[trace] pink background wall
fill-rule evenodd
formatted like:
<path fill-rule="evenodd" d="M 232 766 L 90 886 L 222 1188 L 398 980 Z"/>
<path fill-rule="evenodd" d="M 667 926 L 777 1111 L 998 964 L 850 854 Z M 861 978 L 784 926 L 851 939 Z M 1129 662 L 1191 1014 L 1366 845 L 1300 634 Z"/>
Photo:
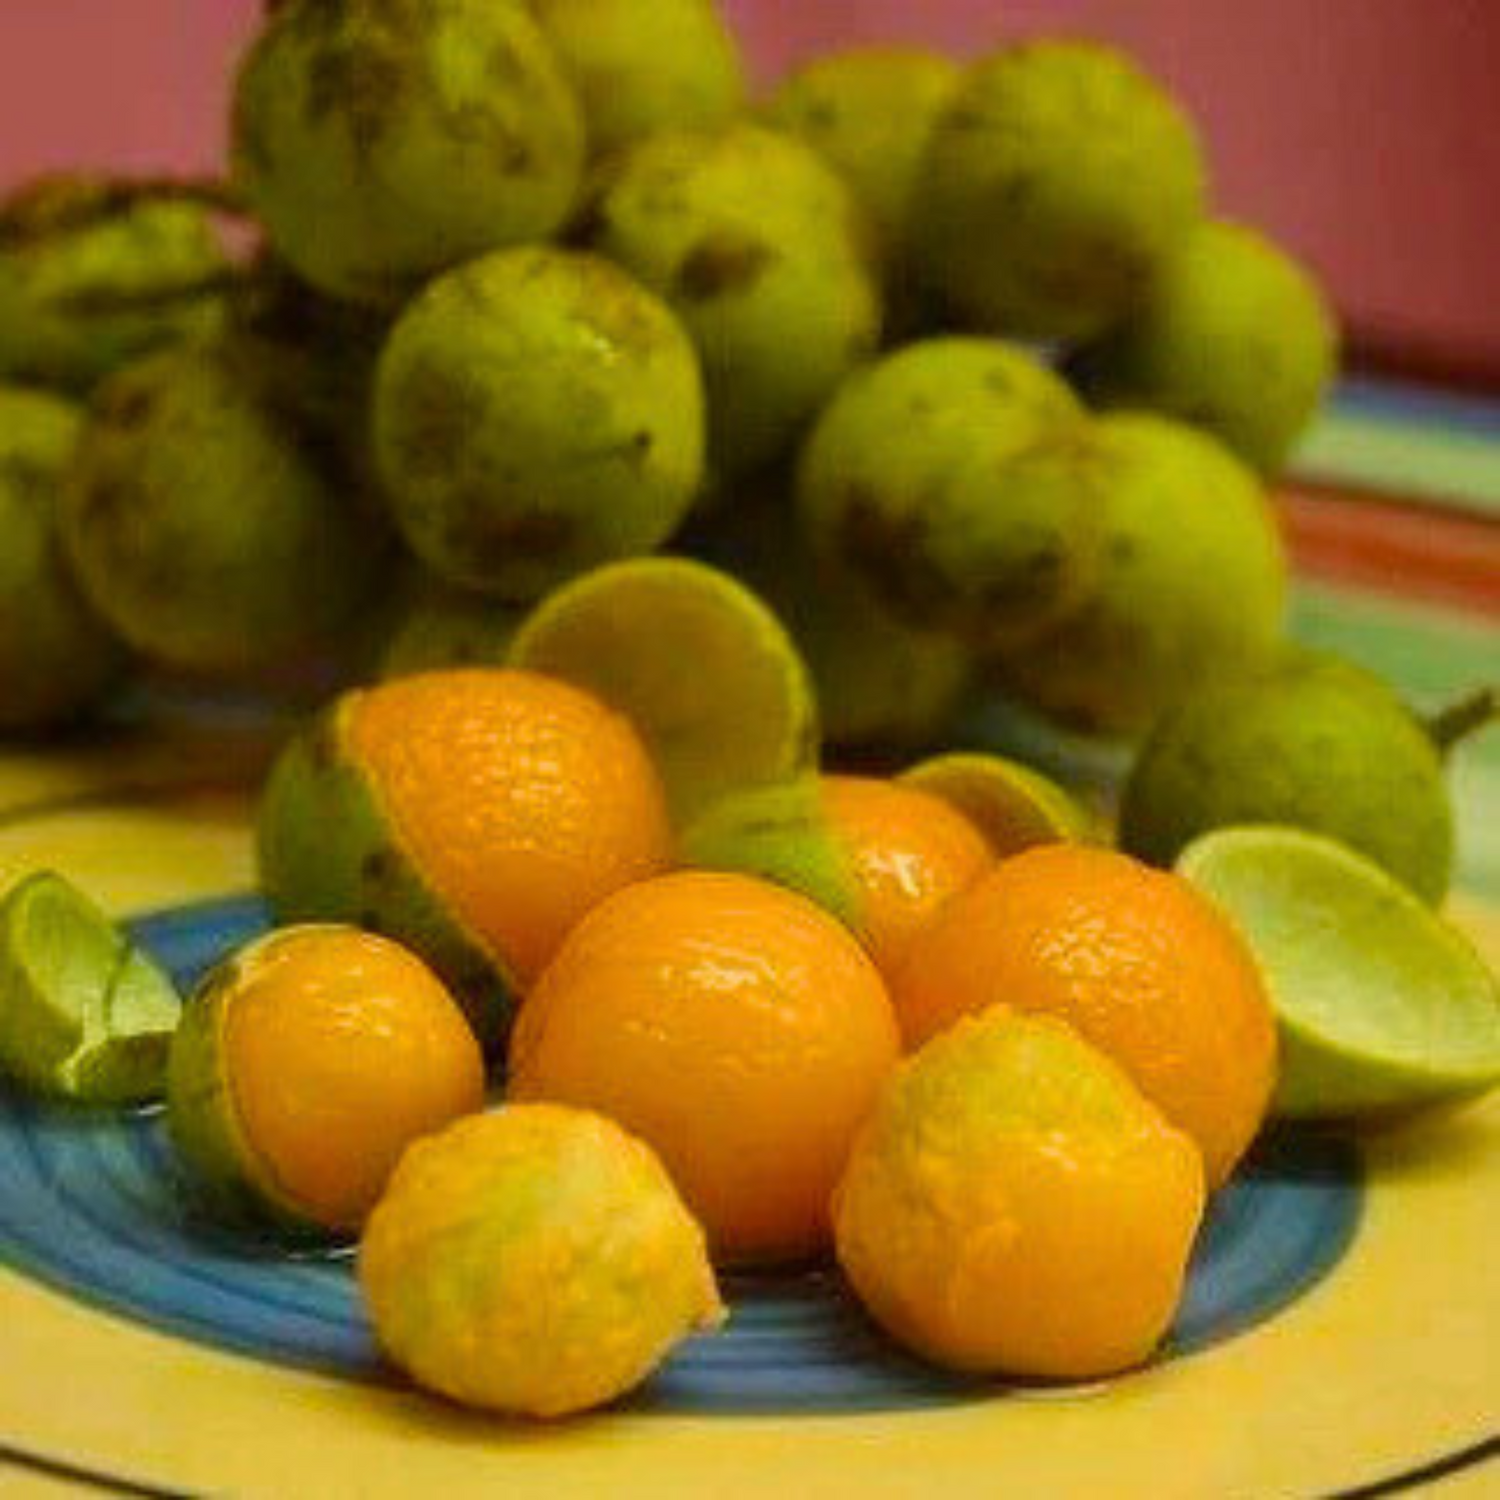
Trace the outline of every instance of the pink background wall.
<path fill-rule="evenodd" d="M 1222 205 L 1271 226 L 1322 270 L 1364 342 L 1462 372 L 1500 374 L 1500 0 L 826 0 L 726 0 L 764 78 L 799 56 L 854 40 L 924 39 L 969 52 L 1002 33 L 1064 29 L 1117 38 L 1180 90 L 1203 120 L 1215 150 Z M 116 162 L 140 168 L 212 165 L 219 148 L 226 70 L 260 0 L 0 0 L 0 181 L 70 162 Z"/>

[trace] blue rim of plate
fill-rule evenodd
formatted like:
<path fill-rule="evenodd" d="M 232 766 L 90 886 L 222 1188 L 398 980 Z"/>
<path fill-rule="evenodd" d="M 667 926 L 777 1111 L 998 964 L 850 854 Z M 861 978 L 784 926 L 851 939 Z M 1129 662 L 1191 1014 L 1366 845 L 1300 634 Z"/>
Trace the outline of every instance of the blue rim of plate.
<path fill-rule="evenodd" d="M 178 1171 L 159 1112 L 122 1115 L 54 1108 L 0 1087 L 0 1262 L 94 1307 L 206 1345 L 284 1366 L 367 1383 L 389 1382 L 361 1308 L 348 1254 L 288 1255 L 282 1246 L 203 1221 Z M 896 1411 L 1011 1396 L 1068 1393 L 1077 1386 L 964 1379 L 933 1370 L 902 1353 L 871 1324 L 833 1270 L 726 1276 L 723 1288 L 734 1316 L 720 1335 L 687 1341 L 628 1405 L 636 1410 L 709 1415 L 820 1414 Z M 1325 1135 L 1279 1131 L 1269 1134 L 1212 1207 L 1195 1251 L 1182 1306 L 1156 1362 L 1193 1354 L 1263 1323 L 1306 1293 L 1337 1267 L 1357 1233 L 1364 1195 L 1360 1157 L 1351 1142 Z M 187 987 L 226 952 L 266 930 L 266 913 L 257 899 L 238 897 L 170 910 L 132 923 L 133 934 Z"/>

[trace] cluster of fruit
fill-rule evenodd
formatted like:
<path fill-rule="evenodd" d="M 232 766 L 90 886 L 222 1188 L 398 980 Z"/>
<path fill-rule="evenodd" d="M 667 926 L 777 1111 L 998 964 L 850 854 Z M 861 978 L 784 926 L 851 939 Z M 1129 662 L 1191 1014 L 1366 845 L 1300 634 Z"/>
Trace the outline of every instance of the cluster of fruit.
<path fill-rule="evenodd" d="M 732 43 L 706 0 L 275 0 L 237 78 L 232 202 L 254 213 L 267 247 L 249 268 L 229 263 L 208 230 L 220 190 L 55 182 L 18 197 L 0 217 L 0 371 L 92 396 L 86 417 L 54 393 L 0 391 L 0 506 L 20 546 L 0 581 L 0 724 L 53 723 L 99 695 L 130 651 L 178 672 L 251 674 L 340 642 L 382 682 L 345 691 L 283 751 L 258 819 L 262 886 L 281 929 L 225 962 L 188 999 L 56 876 L 34 876 L 0 905 L 0 1061 L 43 1092 L 104 1105 L 166 1096 L 174 1141 L 209 1203 L 300 1237 L 361 1234 L 359 1273 L 382 1345 L 422 1382 L 469 1403 L 548 1415 L 599 1404 L 642 1380 L 681 1335 L 723 1317 L 711 1265 L 799 1261 L 833 1251 L 873 1317 L 925 1357 L 965 1370 L 1091 1376 L 1145 1359 L 1171 1320 L 1206 1197 L 1225 1183 L 1268 1112 L 1354 1119 L 1479 1092 L 1500 1076 L 1500 997 L 1482 962 L 1430 909 L 1448 886 L 1453 828 L 1438 747 L 1494 710 L 1479 698 L 1424 729 L 1379 681 L 1283 643 L 1284 560 L 1263 488 L 1316 406 L 1335 359 L 1332 323 L 1308 277 L 1251 230 L 1206 218 L 1205 170 L 1192 126 L 1153 81 L 1108 48 L 1063 41 L 1011 46 L 966 68 L 920 52 L 849 53 L 805 69 L 751 117 Z M 1120 853 L 1061 787 L 992 755 L 939 754 L 888 780 L 826 775 L 822 746 L 936 743 L 970 684 L 986 678 L 1081 726 L 1149 735 L 1125 794 Z"/>
<path fill-rule="evenodd" d="M 673 545 L 728 564 L 772 598 L 809 660 L 831 743 L 911 746 L 936 742 L 975 682 L 998 683 L 1070 723 L 1133 733 L 1200 674 L 1264 658 L 1279 640 L 1286 567 L 1263 491 L 1317 405 L 1335 363 L 1336 329 L 1304 270 L 1251 229 L 1208 217 L 1207 169 L 1193 125 L 1155 81 L 1107 46 L 1064 40 L 1011 45 L 967 66 L 918 49 L 853 50 L 809 65 L 752 108 L 734 42 L 708 0 L 299 0 L 271 5 L 235 80 L 232 185 L 56 179 L 29 186 L 0 207 L 0 381 L 0 456 L 0 515 L 12 537 L 0 588 L 0 728 L 44 728 L 97 703 L 130 658 L 171 672 L 255 677 L 316 653 L 361 676 L 499 655 L 519 609 L 591 566 Z M 243 265 L 214 238 L 214 212 L 249 218 L 260 250 Z"/>
<path fill-rule="evenodd" d="M 301 1240 L 360 1234 L 359 1273 L 377 1335 L 392 1358 L 426 1386 L 480 1407 L 552 1416 L 607 1401 L 644 1379 L 681 1336 L 724 1318 L 711 1266 L 804 1263 L 833 1250 L 856 1294 L 891 1335 L 930 1360 L 959 1370 L 1083 1378 L 1147 1358 L 1172 1320 L 1207 1197 L 1227 1182 L 1268 1113 L 1352 1121 L 1480 1093 L 1500 1078 L 1500 988 L 1472 947 L 1377 865 L 1330 838 L 1291 829 L 1227 827 L 1191 840 L 1172 874 L 1105 847 L 1092 817 L 1039 773 L 983 753 L 939 754 L 888 780 L 822 771 L 810 683 L 790 637 L 761 600 L 728 575 L 687 559 L 649 558 L 608 565 L 556 592 L 516 633 L 511 666 L 430 670 L 343 694 L 286 747 L 266 787 L 258 820 L 261 882 L 280 929 L 221 963 L 180 1008 L 169 981 L 56 876 L 34 876 L 0 904 L 0 1061 L 43 1093 L 93 1103 L 132 1104 L 161 1095 L 186 1174 L 211 1211 Z M 1346 668 L 1309 663 L 1304 691 L 1353 691 L 1415 739 L 1415 725 Z M 702 670 L 685 676 L 662 651 L 689 634 Z M 1240 712 L 1234 733 L 1275 734 Z M 488 1063 L 502 1097 L 486 1110 Z"/>

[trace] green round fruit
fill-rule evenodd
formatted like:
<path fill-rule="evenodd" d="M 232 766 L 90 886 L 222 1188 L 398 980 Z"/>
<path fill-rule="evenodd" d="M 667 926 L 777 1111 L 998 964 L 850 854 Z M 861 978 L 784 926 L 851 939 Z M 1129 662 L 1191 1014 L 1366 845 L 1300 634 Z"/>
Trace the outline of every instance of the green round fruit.
<path fill-rule="evenodd" d="M 1025 352 L 994 340 L 947 338 L 912 345 L 851 376 L 822 415 L 802 452 L 797 483 L 801 522 L 816 555 L 851 570 L 885 608 L 915 627 L 943 631 L 980 643 L 1034 634 L 1078 605 L 1096 569 L 1099 457 L 1089 424 L 1065 384 Z"/>
<path fill-rule="evenodd" d="M 722 484 L 780 457 L 846 374 L 875 350 L 882 317 L 861 214 L 844 184 L 807 145 L 758 126 L 743 123 L 719 132 L 669 132 L 644 140 L 622 155 L 609 173 L 589 221 L 592 242 L 673 305 L 698 347 L 709 397 L 711 467 Z"/>
<path fill-rule="evenodd" d="M 1279 1115 L 1304 1119 L 1378 1119 L 1435 1103 L 1475 1098 L 1500 1082 L 1500 984 L 1469 941 L 1378 867 L 1331 840 L 1286 828 L 1251 827 L 1220 830 L 1188 845 L 1176 869 L 1224 910 L 1257 960 L 1280 1025 L 1280 1068 L 1272 1109 Z"/>
<path fill-rule="evenodd" d="M 1237 672 L 1268 658 L 1282 642 L 1288 569 L 1274 514 L 1254 474 L 1210 437 L 1169 419 L 1124 412 L 1099 420 L 1098 435 L 1105 468 L 1102 559 L 1097 579 L 1085 602 L 1054 630 L 999 656 L 996 671 L 1005 686 L 1052 718 L 1089 732 L 1141 733 L 1170 703 L 1211 675 Z"/>
<path fill-rule="evenodd" d="M 1225 220 L 1201 224 L 1154 282 L 1144 302 L 1101 342 L 1079 352 L 1069 370 L 1089 399 L 1105 407 L 1143 406 L 1164 411 L 1209 430 L 1264 474 L 1277 474 L 1318 408 L 1338 366 L 1338 330 L 1335 316 L 1312 274 L 1256 230 Z"/>
<path fill-rule="evenodd" d="M 922 167 L 912 222 L 918 259 L 926 281 L 954 317 L 971 326 L 1020 337 L 1070 341 L 1094 337 L 1129 313 L 1201 217 L 1206 190 L 1204 161 L 1193 125 L 1168 95 L 1123 54 L 1093 42 L 1044 40 L 1014 45 L 975 63 L 935 129 Z"/>
<path fill-rule="evenodd" d="M 505 662 L 516 631 L 527 610 L 486 596 L 428 583 L 418 588 L 398 611 L 396 620 L 383 644 L 375 670 L 376 678 L 384 680 L 435 670 L 472 665 L 500 666 Z"/>
<path fill-rule="evenodd" d="M 814 60 L 784 80 L 766 107 L 768 121 L 810 144 L 847 181 L 864 208 L 878 236 L 890 285 L 905 287 L 912 210 L 926 151 L 936 122 L 957 91 L 963 74 L 957 63 L 933 51 L 911 47 L 880 46 L 836 52 Z"/>
<path fill-rule="evenodd" d="M 84 603 L 62 558 L 57 530 L 61 483 L 82 426 L 80 413 L 70 403 L 38 392 L 0 386 L 0 565 L 0 732 L 46 728 L 70 719 L 98 700 L 122 667 L 122 653 L 105 626 Z"/>
<path fill-rule="evenodd" d="M 854 573 L 830 558 L 814 556 L 784 495 L 775 494 L 740 495 L 704 523 L 702 542 L 711 558 L 743 578 L 768 601 L 784 621 L 812 677 L 824 744 L 884 751 L 924 747 L 941 741 L 973 682 L 973 652 L 951 636 L 916 627 L 892 614 Z"/>
<path fill-rule="evenodd" d="M 20 380 L 82 393 L 115 370 L 155 348 L 210 331 L 221 312 L 217 285 L 228 266 L 207 211 L 199 205 L 124 195 L 108 180 L 70 175 L 40 179 L 0 202 L 0 380 Z"/>
<path fill-rule="evenodd" d="M 590 149 L 595 156 L 608 155 L 642 137 L 673 129 L 715 128 L 729 123 L 744 104 L 745 80 L 737 45 L 713 0 L 528 0 L 531 9 L 575 89 L 586 121 Z"/>
<path fill-rule="evenodd" d="M 580 184 L 585 150 L 582 114 L 557 60 L 527 8 L 515 0 L 290 0 L 275 7 L 243 60 L 236 83 L 232 125 L 234 176 L 282 257 L 310 284 L 335 297 L 384 304 L 398 301 L 435 273 L 496 248 L 550 236 L 571 213 Z"/>
<path fill-rule="evenodd" d="M 331 642 L 377 585 L 385 558 L 385 538 L 323 464 L 323 452 L 300 443 L 298 433 L 268 408 L 221 349 L 206 345 L 158 354 L 116 375 L 98 394 L 63 493 L 59 525 L 70 558 L 87 599 L 126 642 L 156 663 L 190 672 L 241 675 L 292 661 Z"/>
<path fill-rule="evenodd" d="M 626 274 L 595 256 L 535 247 L 485 257 L 434 281 L 400 318 L 380 360 L 374 402 L 374 449 L 398 525 L 419 557 L 438 575 L 457 585 L 523 601 L 601 562 L 655 550 L 686 515 L 703 477 L 703 390 L 693 348 L 669 309 Z"/>
<path fill-rule="evenodd" d="M 1430 903 L 1440 902 L 1449 885 L 1454 847 L 1453 815 L 1439 748 L 1427 730 L 1380 679 L 1347 662 L 1320 653 L 1294 651 L 1252 673 L 1208 677 L 1162 718 L 1145 743 L 1124 788 L 1120 818 L 1121 847 L 1158 865 L 1170 865 L 1189 842 L 1215 828 L 1249 824 L 1283 824 L 1336 839 L 1369 858 Z"/>

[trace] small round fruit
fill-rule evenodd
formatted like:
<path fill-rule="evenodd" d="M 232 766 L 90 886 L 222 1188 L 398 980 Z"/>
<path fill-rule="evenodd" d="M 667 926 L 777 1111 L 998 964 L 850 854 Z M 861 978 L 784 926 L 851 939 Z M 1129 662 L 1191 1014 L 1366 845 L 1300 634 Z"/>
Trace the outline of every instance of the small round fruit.
<path fill-rule="evenodd" d="M 744 104 L 745 78 L 736 42 L 713 0 L 528 0 L 531 9 L 575 89 L 585 117 L 590 149 L 595 156 L 606 156 L 643 137 L 673 129 L 714 128 L 728 124 Z"/>
<path fill-rule="evenodd" d="M 408 1151 L 366 1227 L 358 1255 L 359 1281 L 378 1341 L 389 1357 L 423 1386 L 463 1404 L 509 1414 L 554 1418 L 603 1404 L 638 1386 L 685 1335 L 718 1326 L 725 1318 L 700 1230 L 650 1149 L 598 1114 L 543 1105 L 510 1105 L 459 1122 Z"/>
<path fill-rule="evenodd" d="M 1105 849 L 1055 843 L 1014 856 L 944 907 L 916 938 L 892 992 L 907 1045 L 918 1045 L 964 1016 L 1001 1002 L 1020 1011 L 1056 1014 L 1118 1063 L 1172 1123 L 1192 1136 L 1203 1152 L 1209 1187 L 1222 1186 L 1262 1124 L 1276 1076 L 1276 1029 L 1255 961 L 1225 919 L 1185 881 Z"/>
<path fill-rule="evenodd" d="M 1143 302 L 1102 341 L 1079 352 L 1069 372 L 1090 400 L 1107 407 L 1128 406 L 1158 409 L 1207 429 L 1262 473 L 1276 475 L 1318 408 L 1336 370 L 1338 350 L 1337 320 L 1313 274 L 1248 225 L 1219 220 L 1201 224 L 1156 278 Z"/>
<path fill-rule="evenodd" d="M 1174 1316 L 1204 1203 L 1203 1167 L 1195 1146 L 1141 1095 L 1124 1072 L 1057 1018 L 1022 1016 L 996 1006 L 955 1026 L 901 1066 L 855 1145 L 834 1205 L 838 1257 L 858 1296 L 879 1322 L 904 1345 L 937 1364 L 967 1372 L 1079 1379 L 1115 1373 L 1147 1359 Z"/>
<path fill-rule="evenodd" d="M 613 890 L 668 868 L 673 841 L 661 782 L 629 721 L 565 683 L 527 673 L 478 668 L 421 674 L 346 694 L 286 749 L 273 771 L 258 814 L 260 884 L 280 921 L 347 921 L 384 932 L 422 956 L 460 998 L 481 1041 L 491 1047 L 503 1038 L 513 999 L 536 978 L 574 923 Z"/>
<path fill-rule="evenodd" d="M 383 574 L 387 540 L 323 466 L 322 455 L 267 406 L 221 348 L 201 345 L 157 354 L 113 376 L 96 397 L 62 496 L 59 526 L 85 598 L 124 641 L 155 663 L 191 672 L 239 675 L 290 662 L 332 642 L 369 597 Z"/>
<path fill-rule="evenodd" d="M 507 0 L 401 0 L 289 0 L 277 4 L 240 65 L 231 119 L 234 176 L 282 257 L 313 287 L 344 300 L 393 305 L 434 274 L 499 247 L 547 237 L 560 226 L 574 205 L 584 162 L 584 131 L 578 103 L 527 6 Z"/>
<path fill-rule="evenodd" d="M 804 66 L 781 83 L 765 110 L 770 122 L 810 144 L 850 185 L 878 234 L 890 281 L 904 282 L 913 204 L 932 130 L 961 84 L 960 65 L 939 53 L 915 47 L 875 46 L 831 53 Z"/>
<path fill-rule="evenodd" d="M 1008 47 L 975 63 L 937 124 L 922 166 L 912 220 L 917 252 L 926 281 L 955 317 L 970 326 L 1019 337 L 1072 341 L 1096 336 L 1130 312 L 1202 216 L 1206 187 L 1201 150 L 1192 124 L 1168 95 L 1129 59 L 1111 48 L 1087 41 L 1039 40 Z"/>
<path fill-rule="evenodd" d="M 994 664 L 1001 683 L 1018 697 L 1065 724 L 1091 732 L 1141 733 L 1176 700 L 1210 677 L 1246 671 L 1273 657 L 1282 642 L 1288 579 L 1287 560 L 1272 508 L 1254 473 L 1211 437 L 1172 420 L 1139 412 L 1101 418 L 1096 431 L 1103 472 L 1101 561 L 1095 584 L 1083 604 L 1051 631 L 1000 654 Z"/>
<path fill-rule="evenodd" d="M 1500 1083 L 1500 983 L 1468 940 L 1377 866 L 1332 840 L 1283 827 L 1221 829 L 1191 843 L 1177 862 L 1177 871 L 1218 905 L 1239 931 L 1261 967 L 1280 1027 L 1282 1064 L 1272 1109 L 1281 1116 L 1322 1119 L 1375 1119 L 1446 1101 L 1473 1099 Z"/>
<path fill-rule="evenodd" d="M 398 524 L 415 552 L 435 573 L 456 584 L 523 601 L 599 563 L 656 549 L 683 521 L 703 476 L 704 414 L 700 375 L 691 344 L 668 309 L 624 272 L 596 257 L 549 248 L 526 248 L 485 257 L 435 280 L 401 316 L 376 372 L 374 448 Z"/>
<path fill-rule="evenodd" d="M 32 382 L 81 393 L 126 364 L 162 346 L 210 332 L 220 314 L 219 282 L 228 265 L 207 211 L 198 205 L 130 195 L 108 179 L 71 175 L 45 178 L 24 186 L 0 203 L 0 379 Z"/>
<path fill-rule="evenodd" d="M 263 1222 L 313 1237 L 358 1229 L 409 1143 L 483 1107 L 484 1060 L 460 1009 L 424 964 L 392 941 L 344 926 L 306 925 L 273 932 L 219 964 L 191 995 L 172 1043 L 168 1072 L 168 1121 L 174 1143 L 211 1203 L 227 1216 Z"/>
<path fill-rule="evenodd" d="M 844 376 L 877 348 L 881 321 L 879 298 L 864 240 L 864 223 L 846 186 L 812 150 L 798 141 L 755 125 L 739 124 L 717 132 L 667 132 L 639 142 L 614 163 L 590 216 L 591 241 L 672 305 L 697 345 L 709 395 L 711 469 L 721 485 L 783 456 Z"/>
<path fill-rule="evenodd" d="M 1214 828 L 1242 824 L 1285 824 L 1337 839 L 1371 859 L 1432 904 L 1440 902 L 1449 885 L 1454 854 L 1454 818 L 1439 745 L 1385 683 L 1375 675 L 1331 655 L 1297 649 L 1251 674 L 1204 681 L 1160 720 L 1140 751 L 1123 791 L 1120 819 L 1121 847 L 1153 863 L 1169 865 L 1190 841 Z"/>
<path fill-rule="evenodd" d="M 911 345 L 850 376 L 820 417 L 801 453 L 798 476 L 799 515 L 814 554 L 850 569 L 885 607 L 915 628 L 937 629 L 978 642 L 1025 637 L 1063 617 L 1082 600 L 1096 566 L 1099 459 L 1090 427 L 1068 387 L 1023 350 L 990 339 L 942 338 Z"/>
<path fill-rule="evenodd" d="M 575 928 L 521 1011 L 510 1048 L 511 1098 L 571 1104 L 599 1110 L 638 1134 L 658 1152 L 691 1209 L 703 1222 L 715 1255 L 731 1261 L 780 1261 L 816 1254 L 829 1240 L 828 1201 L 856 1131 L 898 1055 L 897 1029 L 881 979 L 857 943 L 836 921 L 799 896 L 742 876 L 687 871 L 638 884 L 607 899 Z"/>
<path fill-rule="evenodd" d="M 376 676 L 382 680 L 465 666 L 503 666 L 516 631 L 525 615 L 524 607 L 424 580 L 398 608 L 376 664 Z"/>
<path fill-rule="evenodd" d="M 702 563 L 674 557 L 650 557 L 606 565 L 547 595 L 519 628 L 509 652 L 510 665 L 573 682 L 632 719 L 663 778 L 675 819 L 683 827 L 720 798 L 746 787 L 785 782 L 816 769 L 819 747 L 817 706 L 805 666 L 781 623 L 760 598 L 727 573 Z M 682 650 L 690 642 L 692 670 L 684 670 Z"/>
<path fill-rule="evenodd" d="M 69 720 L 95 703 L 115 678 L 123 662 L 116 641 L 80 595 L 62 556 L 58 527 L 61 484 L 82 425 L 80 413 L 69 403 L 40 393 L 0 385 L 0 557 L 0 732 L 44 729 Z"/>
<path fill-rule="evenodd" d="M 897 976 L 916 936 L 956 896 L 979 881 L 995 863 L 992 853 L 977 828 L 960 811 L 917 787 L 869 777 L 826 776 L 821 787 L 825 812 L 833 834 L 846 849 L 858 895 L 857 931 L 881 974 L 889 981 Z"/>

